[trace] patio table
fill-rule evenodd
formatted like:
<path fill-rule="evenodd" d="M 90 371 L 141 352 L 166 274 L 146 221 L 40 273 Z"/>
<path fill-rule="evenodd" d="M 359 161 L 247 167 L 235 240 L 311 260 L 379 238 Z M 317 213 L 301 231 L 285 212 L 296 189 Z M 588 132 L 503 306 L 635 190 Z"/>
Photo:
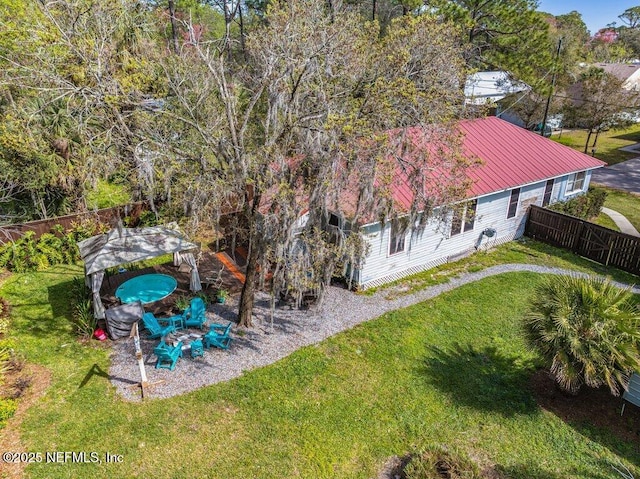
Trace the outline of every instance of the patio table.
<path fill-rule="evenodd" d="M 144 274 L 146 275 L 137 276 L 126 281 L 116 289 L 115 296 L 123 303 L 130 303 L 139 301 L 143 304 L 151 303 L 162 299 L 170 295 L 177 287 L 177 280 L 171 276 L 163 274 Z"/>

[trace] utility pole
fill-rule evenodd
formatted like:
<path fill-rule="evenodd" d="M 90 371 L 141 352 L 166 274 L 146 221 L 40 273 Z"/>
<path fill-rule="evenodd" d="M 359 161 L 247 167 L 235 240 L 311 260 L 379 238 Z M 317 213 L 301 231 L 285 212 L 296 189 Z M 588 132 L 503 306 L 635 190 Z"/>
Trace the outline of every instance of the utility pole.
<path fill-rule="evenodd" d="M 557 68 L 557 64 L 561 47 L 562 42 L 562 38 L 558 39 L 558 44 L 554 60 L 553 66 L 553 70 L 551 88 L 547 99 L 542 123 L 540 133 L 541 136 L 544 136 L 547 120 L 550 103 L 555 85 L 556 76 Z"/>

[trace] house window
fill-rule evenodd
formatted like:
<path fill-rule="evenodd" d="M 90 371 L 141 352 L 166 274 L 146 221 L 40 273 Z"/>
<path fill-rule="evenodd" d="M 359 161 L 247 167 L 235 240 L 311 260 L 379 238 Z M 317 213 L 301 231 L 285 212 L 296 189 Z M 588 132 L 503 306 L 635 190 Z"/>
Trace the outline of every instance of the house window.
<path fill-rule="evenodd" d="M 471 231 L 474 227 L 475 221 L 475 216 L 477 205 L 477 198 L 466 204 L 462 209 L 455 209 L 453 215 L 450 236 L 454 236 L 463 232 Z"/>
<path fill-rule="evenodd" d="M 393 220 L 391 223 L 391 228 L 390 241 L 389 254 L 392 255 L 404 251 L 405 247 L 405 237 L 406 229 L 402 226 L 398 220 Z"/>
<path fill-rule="evenodd" d="M 586 177 L 586 172 L 582 171 L 574 174 L 570 176 L 567 183 L 566 194 L 570 194 L 578 192 L 583 190 L 584 185 Z"/>
<path fill-rule="evenodd" d="M 468 202 L 465 213 L 463 230 L 466 232 L 471 230 L 474 228 L 475 220 L 475 216 L 477 205 L 477 199 L 473 199 L 469 204 Z"/>
<path fill-rule="evenodd" d="M 516 214 L 519 200 L 520 192 L 520 188 L 516 188 L 511 191 L 511 193 L 508 210 L 507 217 L 508 218 L 513 218 Z"/>
<path fill-rule="evenodd" d="M 552 179 L 546 182 L 542 205 L 543 207 L 549 205 L 551 200 L 552 190 L 553 192 L 554 180 Z"/>

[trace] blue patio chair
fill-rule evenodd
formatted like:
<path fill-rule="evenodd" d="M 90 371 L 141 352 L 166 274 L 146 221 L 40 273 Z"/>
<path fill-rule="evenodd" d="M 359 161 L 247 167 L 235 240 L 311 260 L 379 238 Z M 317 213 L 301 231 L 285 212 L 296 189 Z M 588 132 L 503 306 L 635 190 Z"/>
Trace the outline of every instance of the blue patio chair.
<path fill-rule="evenodd" d="M 183 315 L 176 315 L 169 317 L 156 317 L 150 312 L 146 313 L 152 316 L 163 328 L 166 324 L 174 327 L 176 331 L 185 328 L 184 319 Z"/>
<path fill-rule="evenodd" d="M 183 313 L 184 325 L 187 327 L 195 327 L 203 329 L 203 326 L 207 319 L 205 313 L 206 308 L 203 300 L 199 297 L 196 297 L 191 300 L 190 305 Z"/>
<path fill-rule="evenodd" d="M 182 348 L 183 342 L 181 341 L 174 346 L 167 345 L 163 339 L 159 344 L 154 349 L 154 354 L 157 356 L 156 369 L 165 368 L 173 371 L 179 358 L 182 357 Z"/>
<path fill-rule="evenodd" d="M 150 312 L 144 313 L 142 318 L 144 326 L 149 332 L 148 339 L 155 339 L 162 338 L 166 336 L 171 333 L 176 331 L 176 327 L 172 324 L 169 324 L 165 326 L 162 326 L 157 318 Z"/>
<path fill-rule="evenodd" d="M 207 349 L 212 346 L 227 350 L 228 349 L 233 338 L 229 336 L 230 330 L 231 332 L 232 323 L 230 323 L 226 326 L 216 323 L 212 323 L 210 326 L 210 331 L 205 334 L 203 338 L 204 347 Z"/>

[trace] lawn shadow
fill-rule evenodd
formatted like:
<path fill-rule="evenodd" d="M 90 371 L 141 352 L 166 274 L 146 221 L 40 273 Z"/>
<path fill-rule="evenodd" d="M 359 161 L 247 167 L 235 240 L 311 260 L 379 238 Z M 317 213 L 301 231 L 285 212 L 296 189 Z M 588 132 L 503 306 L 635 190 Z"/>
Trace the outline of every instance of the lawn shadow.
<path fill-rule="evenodd" d="M 636 142 L 640 142 L 640 132 L 634 132 L 630 133 L 627 133 L 619 135 L 611 136 L 611 138 L 619 139 L 624 140 Z"/>
<path fill-rule="evenodd" d="M 625 458 L 636 467 L 640 467 L 640 408 L 627 403 L 622 416 L 621 412 L 624 401 L 621 397 L 613 397 L 606 386 L 596 389 L 585 387 L 575 396 L 561 392 L 547 372 L 543 370 L 537 372 L 531 376 L 530 387 L 538 404 L 544 409 L 552 413 L 570 426 L 581 435 Z"/>
<path fill-rule="evenodd" d="M 507 416 L 518 414 L 533 414 L 538 411 L 538 407 L 528 387 L 528 379 L 533 368 L 532 364 L 522 362 L 521 358 L 508 357 L 501 353 L 494 347 L 476 348 L 470 345 L 464 346 L 457 344 L 452 349 L 446 350 L 435 347 L 430 348 L 431 355 L 425 359 L 422 374 L 427 382 L 449 396 L 453 402 L 476 409 L 497 412 Z"/>
<path fill-rule="evenodd" d="M 40 296 L 29 297 L 25 296 L 19 301 L 11 301 L 11 307 L 19 321 L 17 328 L 24 328 L 30 335 L 38 338 L 61 337 L 66 337 L 70 334 L 71 317 L 70 290 L 73 286 L 73 279 L 56 284 L 47 287 L 47 295 L 46 299 Z"/>
<path fill-rule="evenodd" d="M 138 382 L 128 379 L 123 378 L 115 377 L 111 375 L 107 372 L 102 369 L 97 363 L 94 363 L 85 376 L 79 385 L 77 389 L 82 389 L 91 381 L 94 376 L 102 377 L 111 381 L 120 381 L 132 385 L 139 384 Z"/>

